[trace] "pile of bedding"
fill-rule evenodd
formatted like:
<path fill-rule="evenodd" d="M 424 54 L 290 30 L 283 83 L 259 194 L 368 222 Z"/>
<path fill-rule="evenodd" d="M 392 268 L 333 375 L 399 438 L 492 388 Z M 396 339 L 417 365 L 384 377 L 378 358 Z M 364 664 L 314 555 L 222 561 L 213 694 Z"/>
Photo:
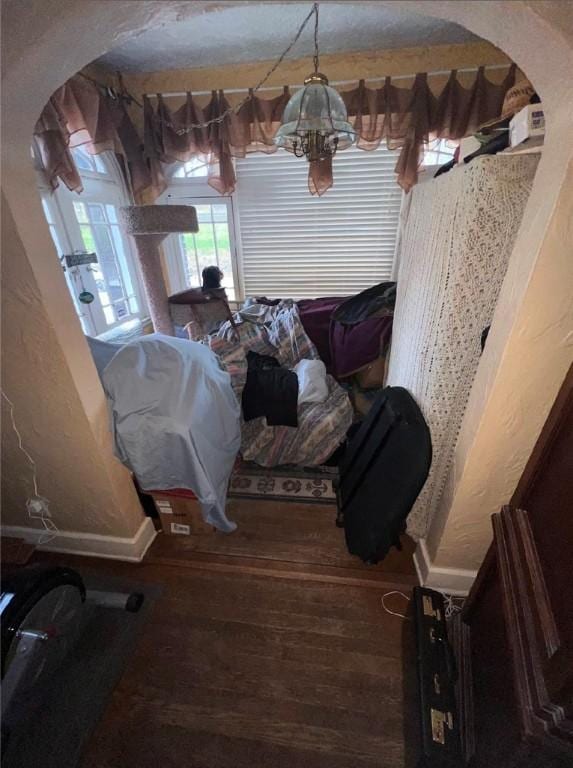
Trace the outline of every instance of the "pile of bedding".
<path fill-rule="evenodd" d="M 353 296 L 345 298 L 340 297 L 309 299 L 298 301 L 298 308 L 301 321 L 305 330 L 315 345 L 328 370 L 339 380 L 361 372 L 368 368 L 388 351 L 390 343 L 396 292 L 396 282 L 386 281 L 373 286 Z"/>
<path fill-rule="evenodd" d="M 326 378 L 326 398 L 321 402 L 298 402 L 298 427 L 280 426 L 269 426 L 264 418 L 257 418 L 247 422 L 241 417 L 241 453 L 244 459 L 269 467 L 285 464 L 315 466 L 324 463 L 344 440 L 353 418 L 352 406 L 345 391 L 329 374 Z M 247 378 L 248 368 L 247 355 L 249 351 L 276 358 L 281 365 L 293 370 L 301 360 L 319 360 L 319 354 L 303 328 L 296 305 L 292 301 L 284 300 L 273 306 L 253 304 L 234 314 L 235 328 L 227 321 L 217 333 L 209 336 L 205 342 L 216 355 L 224 369 L 230 374 L 232 386 L 240 403 Z"/>

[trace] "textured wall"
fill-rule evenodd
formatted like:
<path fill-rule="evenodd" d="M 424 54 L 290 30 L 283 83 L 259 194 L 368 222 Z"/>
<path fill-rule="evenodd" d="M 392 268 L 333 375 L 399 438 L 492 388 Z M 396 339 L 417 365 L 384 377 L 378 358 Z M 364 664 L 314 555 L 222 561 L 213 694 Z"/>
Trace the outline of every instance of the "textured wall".
<path fill-rule="evenodd" d="M 60 530 L 131 537 L 141 524 L 142 514 L 127 472 L 111 455 L 111 440 L 101 390 L 94 376 L 95 370 L 71 307 L 69 324 L 75 338 L 69 338 L 95 385 L 84 391 L 99 412 L 93 413 L 91 423 L 77 391 L 70 379 L 70 371 L 32 272 L 8 206 L 2 197 L 2 387 L 15 405 L 15 418 L 24 443 L 37 465 L 39 492 L 50 500 L 50 511 Z M 2 521 L 6 526 L 27 524 L 25 504 L 27 497 L 33 494 L 32 475 L 29 463 L 18 447 L 16 436 L 11 427 L 8 408 L 2 399 Z M 60 281 L 65 282 L 60 269 Z M 50 241 L 46 253 L 52 249 Z"/>
<path fill-rule="evenodd" d="M 428 547 L 437 567 L 477 569 L 491 538 L 490 515 L 509 501 L 566 373 L 573 360 L 573 164 L 564 151 L 563 159 L 556 162 L 567 169 L 558 203 L 551 215 L 535 268 L 528 278 L 530 266 L 522 256 L 528 239 L 534 237 L 537 224 L 535 210 L 541 202 L 532 195 L 501 293 L 488 340 L 474 385 L 456 451 L 455 465 L 449 484 L 428 536 Z M 512 305 L 520 295 L 522 282 L 528 283 L 514 316 Z M 551 176 L 564 170 L 540 166 L 539 172 Z M 512 319 L 511 335 L 507 336 L 507 326 Z"/>
<path fill-rule="evenodd" d="M 286 58 L 311 58 L 314 52 L 312 28 L 313 22 L 310 3 L 303 3 L 295 2 L 240 3 L 221 5 L 212 12 L 147 30 L 141 36 L 135 36 L 119 48 L 113 48 L 99 60 L 111 69 L 126 72 L 152 72 L 170 69 L 188 69 L 227 65 L 232 66 L 275 58 L 292 43 L 293 37 L 305 18 L 307 24 Z M 470 42 L 480 40 L 467 29 L 444 20 L 402 11 L 398 2 L 382 6 L 375 2 L 348 2 L 337 0 L 337 3 L 322 3 L 320 7 L 319 37 L 321 54 L 335 54 Z"/>
<path fill-rule="evenodd" d="M 573 69 L 573 27 L 570 2 L 460 3 L 422 3 L 429 13 L 447 13 L 449 19 L 467 24 L 507 52 L 529 76 L 543 100 L 547 121 L 545 146 L 497 306 L 485 351 L 481 358 L 456 450 L 455 464 L 447 493 L 427 539 L 433 565 L 439 568 L 477 569 L 491 540 L 491 515 L 510 499 L 573 358 L 573 83 L 569 74 Z M 405 7 L 418 8 L 421 3 L 405 2 Z"/>

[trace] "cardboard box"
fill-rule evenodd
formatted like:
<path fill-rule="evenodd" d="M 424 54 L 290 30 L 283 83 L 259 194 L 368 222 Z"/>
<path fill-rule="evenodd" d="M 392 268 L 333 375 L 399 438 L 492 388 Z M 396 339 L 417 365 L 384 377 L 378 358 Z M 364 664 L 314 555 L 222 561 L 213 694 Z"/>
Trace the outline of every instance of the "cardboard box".
<path fill-rule="evenodd" d="M 215 529 L 210 525 L 204 522 L 199 502 L 195 495 L 190 491 L 182 489 L 181 490 L 159 491 L 150 491 L 159 515 L 163 532 L 168 535 L 186 535 L 212 533 Z"/>
<path fill-rule="evenodd" d="M 511 119 L 509 126 L 510 134 L 510 146 L 515 147 L 532 138 L 537 137 L 544 136 L 545 132 L 545 119 L 542 103 L 527 105 Z"/>

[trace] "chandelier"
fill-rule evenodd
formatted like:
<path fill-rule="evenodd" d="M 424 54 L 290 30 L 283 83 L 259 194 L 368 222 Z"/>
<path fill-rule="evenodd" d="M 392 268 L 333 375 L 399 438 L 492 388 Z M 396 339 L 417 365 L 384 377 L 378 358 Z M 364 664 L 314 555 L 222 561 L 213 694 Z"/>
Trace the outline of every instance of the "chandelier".
<path fill-rule="evenodd" d="M 337 150 L 349 147 L 354 141 L 355 133 L 348 120 L 346 107 L 340 94 L 328 84 L 326 76 L 319 71 L 318 24 L 318 3 L 314 3 L 313 10 L 315 16 L 314 33 L 314 71 L 304 81 L 304 87 L 292 96 L 285 108 L 281 125 L 274 138 L 275 144 L 292 152 L 298 157 L 306 157 L 309 162 L 324 160 L 334 155 Z"/>

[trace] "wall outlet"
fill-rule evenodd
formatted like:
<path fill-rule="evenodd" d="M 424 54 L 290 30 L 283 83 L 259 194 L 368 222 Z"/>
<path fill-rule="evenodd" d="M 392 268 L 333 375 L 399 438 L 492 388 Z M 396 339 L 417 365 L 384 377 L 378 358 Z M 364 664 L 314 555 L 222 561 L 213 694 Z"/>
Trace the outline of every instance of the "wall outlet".
<path fill-rule="evenodd" d="M 51 517 L 47 501 L 39 497 L 35 497 L 28 500 L 27 505 L 28 514 L 32 518 L 42 519 Z"/>

